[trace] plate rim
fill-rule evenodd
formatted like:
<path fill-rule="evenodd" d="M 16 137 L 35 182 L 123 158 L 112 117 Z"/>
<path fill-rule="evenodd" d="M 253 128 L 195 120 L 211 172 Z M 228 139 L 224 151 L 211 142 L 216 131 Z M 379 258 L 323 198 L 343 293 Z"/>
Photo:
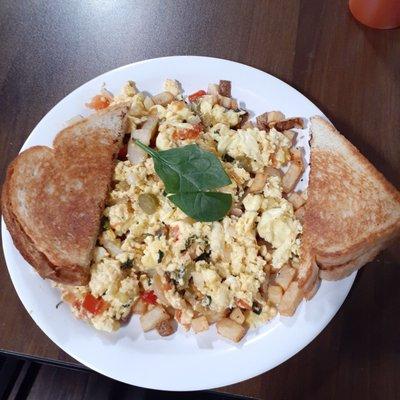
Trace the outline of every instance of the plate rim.
<path fill-rule="evenodd" d="M 229 385 L 246 380 L 271 370 L 275 368 L 289 359 L 308 346 L 327 326 L 337 313 L 346 299 L 355 279 L 357 272 L 353 273 L 346 282 L 348 286 L 342 299 L 338 304 L 336 311 L 327 319 L 326 323 L 322 323 L 314 333 L 304 341 L 300 341 L 293 351 L 289 352 L 271 367 L 267 368 L 260 363 L 259 368 L 253 369 L 248 373 L 243 372 L 238 376 L 229 378 L 224 376 L 220 379 L 218 384 L 206 385 L 189 384 L 177 387 L 174 382 L 169 386 L 161 385 L 157 385 L 157 379 L 152 385 L 134 383 L 126 379 L 119 377 L 114 374 L 97 367 L 94 363 L 83 358 L 64 343 L 60 344 L 58 339 L 37 321 L 37 318 L 29 312 L 28 306 L 23 299 L 24 295 L 20 293 L 21 288 L 16 284 L 14 275 L 9 263 L 8 244 L 5 243 L 9 234 L 2 216 L 1 221 L 1 226 L 3 250 L 6 266 L 15 290 L 19 298 L 29 315 L 40 329 L 51 341 L 68 354 L 79 362 L 100 373 L 122 382 L 152 389 L 170 391 L 177 391 L 206 390 Z M 171 56 L 146 59 L 124 65 L 105 72 L 93 78 L 77 87 L 57 102 L 38 122 L 25 140 L 20 150 L 20 152 L 28 147 L 27 143 L 36 130 L 46 119 L 51 112 L 81 88 L 103 78 L 107 75 L 143 64 L 155 62 L 162 62 L 165 60 L 187 59 L 217 62 L 233 63 L 242 68 L 249 69 L 259 74 L 263 74 L 284 85 L 290 90 L 294 90 L 299 95 L 306 101 L 310 103 L 319 110 L 322 115 L 326 117 L 319 108 L 308 98 L 296 89 L 284 81 L 266 72 L 252 66 L 222 58 L 199 56 L 186 55 L 182 56 Z M 14 251 L 18 251 L 13 244 L 12 239 L 8 238 Z"/>

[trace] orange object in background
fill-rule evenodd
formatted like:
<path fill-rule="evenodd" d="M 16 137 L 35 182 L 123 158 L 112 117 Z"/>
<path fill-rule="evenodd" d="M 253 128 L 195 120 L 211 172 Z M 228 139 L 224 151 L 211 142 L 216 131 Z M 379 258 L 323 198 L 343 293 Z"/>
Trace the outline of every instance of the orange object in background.
<path fill-rule="evenodd" d="M 380 29 L 390 29 L 400 27 L 400 0 L 349 0 L 349 7 L 352 14 L 357 20 L 368 27 Z"/>

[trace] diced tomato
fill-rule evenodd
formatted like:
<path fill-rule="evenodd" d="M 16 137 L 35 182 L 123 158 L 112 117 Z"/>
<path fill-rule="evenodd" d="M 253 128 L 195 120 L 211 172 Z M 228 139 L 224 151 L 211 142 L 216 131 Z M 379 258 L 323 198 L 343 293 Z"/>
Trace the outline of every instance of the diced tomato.
<path fill-rule="evenodd" d="M 126 144 L 122 146 L 119 151 L 118 154 L 117 158 L 122 161 L 125 161 L 127 156 L 127 151 L 128 145 Z"/>
<path fill-rule="evenodd" d="M 110 105 L 110 98 L 104 95 L 100 94 L 93 97 L 90 102 L 86 104 L 87 107 L 96 110 L 98 110 L 106 108 Z"/>
<path fill-rule="evenodd" d="M 149 304 L 156 304 L 157 298 L 157 297 L 152 289 L 151 291 L 145 291 L 145 292 L 140 295 L 142 296 L 140 296 L 142 300 Z"/>
<path fill-rule="evenodd" d="M 176 140 L 196 139 L 199 136 L 203 129 L 203 125 L 200 123 L 195 125 L 194 124 L 193 128 L 187 129 L 181 129 L 174 132 L 172 136 L 173 139 Z"/>
<path fill-rule="evenodd" d="M 207 94 L 206 93 L 204 90 L 200 90 L 188 96 L 189 101 L 192 102 L 196 101 L 199 98 Z"/>
<path fill-rule="evenodd" d="M 108 305 L 108 303 L 101 298 L 102 297 L 98 298 L 94 297 L 91 293 L 87 293 L 83 301 L 82 305 L 84 309 L 95 315 L 101 314 L 103 312 L 107 309 Z"/>
<path fill-rule="evenodd" d="M 245 300 L 240 299 L 236 300 L 236 302 L 237 306 L 243 309 L 251 310 L 251 306 L 244 301 Z"/>

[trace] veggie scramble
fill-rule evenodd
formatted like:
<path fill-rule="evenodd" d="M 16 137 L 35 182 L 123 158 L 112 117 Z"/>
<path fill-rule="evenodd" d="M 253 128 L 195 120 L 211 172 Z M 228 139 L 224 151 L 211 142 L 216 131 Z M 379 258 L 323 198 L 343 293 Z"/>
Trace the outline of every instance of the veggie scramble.
<path fill-rule="evenodd" d="M 304 170 L 301 151 L 294 147 L 296 133 L 290 129 L 303 127 L 301 118 L 286 118 L 281 112 L 274 111 L 262 114 L 255 123 L 247 120 L 248 115 L 231 96 L 230 81 L 221 81 L 186 97 L 177 81 L 169 79 L 164 82 L 164 92 L 150 97 L 138 91 L 134 82 L 129 81 L 116 97 L 104 89 L 87 106 L 97 110 L 121 102 L 130 102 L 127 133 L 116 163 L 112 189 L 109 193 L 91 268 L 91 279 L 87 286 L 56 285 L 62 291 L 62 299 L 69 304 L 75 316 L 88 322 L 97 329 L 112 332 L 127 322 L 132 314 L 139 314 L 143 331 L 155 329 L 164 337 L 176 331 L 176 321 L 186 330 L 192 329 L 197 333 L 208 329 L 211 324 L 216 323 L 218 332 L 229 340 L 240 341 L 247 329 L 264 323 L 289 307 L 288 302 L 299 302 L 290 291 L 295 280 L 299 261 L 302 228 L 299 217 L 306 195 L 292 191 Z M 212 154 L 226 173 L 229 184 L 213 190 L 218 193 L 230 194 L 231 200 L 227 209 L 217 221 L 190 217 L 170 199 L 163 181 L 156 172 L 153 158 L 143 149 L 152 148 L 153 152 L 174 149 L 194 149 L 190 144 Z M 195 162 L 186 168 L 197 168 Z"/>

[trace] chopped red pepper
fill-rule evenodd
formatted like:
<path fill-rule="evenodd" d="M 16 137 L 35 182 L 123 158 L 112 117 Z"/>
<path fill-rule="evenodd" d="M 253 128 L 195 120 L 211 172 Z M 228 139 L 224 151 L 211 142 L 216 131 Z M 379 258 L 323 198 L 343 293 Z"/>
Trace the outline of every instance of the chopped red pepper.
<path fill-rule="evenodd" d="M 101 314 L 103 312 L 107 309 L 108 305 L 108 303 L 104 301 L 101 297 L 99 298 L 94 297 L 91 293 L 87 293 L 83 301 L 82 305 L 86 310 L 95 315 Z"/>
<path fill-rule="evenodd" d="M 188 96 L 189 101 L 192 102 L 196 101 L 199 98 L 207 94 L 206 93 L 204 90 L 200 90 Z"/>
<path fill-rule="evenodd" d="M 142 293 L 140 297 L 141 297 L 142 300 L 149 304 L 156 304 L 157 298 L 157 297 L 152 289 L 151 291 L 146 291 Z"/>
<path fill-rule="evenodd" d="M 194 124 L 193 128 L 187 129 L 181 129 L 174 132 L 172 136 L 173 139 L 176 140 L 196 139 L 199 136 L 203 129 L 203 125 L 200 123 L 195 125 Z"/>
<path fill-rule="evenodd" d="M 86 104 L 87 107 L 96 110 L 98 110 L 106 108 L 110 105 L 110 98 L 106 97 L 108 96 L 102 95 L 101 94 L 93 97 L 90 102 Z"/>
<path fill-rule="evenodd" d="M 125 161 L 127 157 L 127 150 L 128 146 L 129 145 L 125 144 L 119 150 L 117 158 L 122 161 Z"/>

